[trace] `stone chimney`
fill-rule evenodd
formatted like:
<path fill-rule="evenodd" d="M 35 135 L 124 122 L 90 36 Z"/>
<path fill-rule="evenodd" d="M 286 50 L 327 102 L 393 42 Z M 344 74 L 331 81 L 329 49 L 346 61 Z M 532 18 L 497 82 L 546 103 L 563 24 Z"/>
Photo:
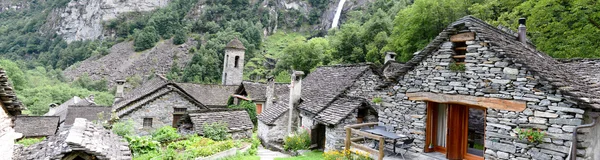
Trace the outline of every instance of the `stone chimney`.
<path fill-rule="evenodd" d="M 521 18 L 517 21 L 519 22 L 518 33 L 518 40 L 523 43 L 527 43 L 526 40 L 527 42 L 526 33 L 526 20 L 525 18 Z"/>
<path fill-rule="evenodd" d="M 49 111 L 44 115 L 54 115 L 56 112 L 56 107 L 59 105 L 55 103 L 51 103 L 50 105 L 49 103 Z"/>
<path fill-rule="evenodd" d="M 117 80 L 116 83 L 117 84 L 116 87 L 118 88 L 116 88 L 114 104 L 115 104 L 121 100 L 122 100 L 124 95 L 123 96 L 125 80 Z"/>
<path fill-rule="evenodd" d="M 385 52 L 384 64 L 388 62 L 389 61 L 395 61 L 396 55 L 397 55 L 396 53 L 391 51 L 386 51 L 388 52 Z"/>
<path fill-rule="evenodd" d="M 289 113 L 288 118 L 288 125 L 287 132 L 290 136 L 292 133 L 292 126 L 294 118 L 295 113 L 294 112 L 296 111 L 294 105 L 300 100 L 301 94 L 301 89 L 302 77 L 305 73 L 301 71 L 294 71 L 291 76 L 290 93 L 290 95 L 288 107 L 289 107 L 288 112 Z"/>
<path fill-rule="evenodd" d="M 269 76 L 267 79 L 266 90 L 266 95 L 265 93 L 266 99 L 265 106 L 263 107 L 263 111 L 267 109 L 265 108 L 269 108 L 272 107 L 273 103 L 274 94 L 275 86 L 274 78 L 273 76 Z"/>
<path fill-rule="evenodd" d="M 95 102 L 95 96 L 92 94 L 90 95 L 86 98 L 87 101 L 93 104 L 97 104 Z"/>

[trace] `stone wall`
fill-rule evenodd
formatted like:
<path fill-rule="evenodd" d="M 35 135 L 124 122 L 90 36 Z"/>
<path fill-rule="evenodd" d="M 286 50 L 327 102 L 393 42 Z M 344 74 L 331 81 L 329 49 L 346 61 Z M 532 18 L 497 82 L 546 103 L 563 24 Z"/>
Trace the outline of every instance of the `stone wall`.
<path fill-rule="evenodd" d="M 286 128 L 288 120 L 288 118 L 287 114 L 285 114 L 275 121 L 273 125 L 268 125 L 264 123 L 261 121 L 258 122 L 258 136 L 265 145 L 267 144 L 272 145 L 277 145 L 282 146 L 284 137 L 286 134 Z"/>
<path fill-rule="evenodd" d="M 520 112 L 491 109 L 487 109 L 485 140 L 485 159 L 563 159 L 567 156 L 571 142 L 571 133 L 574 126 L 582 124 L 583 110 L 573 102 L 569 100 L 546 81 L 532 74 L 524 65 L 514 63 L 511 59 L 504 56 L 504 51 L 482 37 L 478 37 L 473 41 L 467 41 L 466 71 L 451 71 L 448 66 L 452 63 L 453 45 L 450 41 L 441 44 L 439 50 L 427 57 L 412 70 L 400 77 L 398 83 L 389 90 L 393 95 L 384 98 L 384 103 L 380 109 L 379 121 L 397 127 L 396 132 L 412 136 L 416 139 L 412 151 L 422 152 L 424 147 L 426 119 L 426 103 L 418 101 L 409 101 L 404 93 L 411 92 L 429 92 L 456 95 L 464 95 L 522 101 L 526 102 L 526 109 Z M 516 127 L 523 128 L 537 128 L 547 133 L 543 143 L 538 145 L 527 144 L 526 141 L 517 139 Z M 578 150 L 578 156 L 585 154 L 584 149 Z M 476 28 L 471 28 L 465 31 L 477 32 Z"/>
<path fill-rule="evenodd" d="M 357 124 L 357 120 L 356 118 L 358 113 L 357 110 L 355 110 L 343 120 L 338 124 L 334 126 L 328 126 L 326 129 L 326 134 L 325 151 L 336 150 L 342 150 L 345 144 L 344 144 L 346 136 L 346 132 L 344 128 L 344 126 L 353 124 Z M 365 118 L 364 123 L 374 122 L 378 122 L 376 114 L 377 113 L 369 112 L 368 116 Z"/>
<path fill-rule="evenodd" d="M 142 135 L 146 135 L 161 127 L 166 126 L 172 126 L 174 108 L 187 108 L 187 110 L 198 110 L 199 108 L 194 104 L 185 98 L 177 92 L 172 91 L 168 93 L 159 97 L 148 103 L 143 105 L 139 108 L 131 113 L 124 116 L 120 121 L 126 121 L 129 119 L 133 120 L 134 124 L 134 128 L 137 134 Z M 152 118 L 152 128 L 143 128 L 143 118 Z"/>
<path fill-rule="evenodd" d="M 581 146 L 587 147 L 585 151 L 587 152 L 585 159 L 596 160 L 600 159 L 600 118 L 596 118 L 596 125 L 589 129 L 579 129 L 580 133 L 582 131 L 587 131 L 586 136 L 578 137 L 579 138 L 584 140 L 584 142 Z M 586 118 L 586 124 L 590 124 L 592 120 L 590 118 Z"/>
<path fill-rule="evenodd" d="M 224 85 L 240 85 L 243 79 L 243 72 L 244 64 L 245 50 L 233 48 L 226 48 L 225 51 L 224 63 L 223 64 L 222 83 Z M 238 63 L 236 68 L 235 66 L 235 57 L 238 56 Z"/>
<path fill-rule="evenodd" d="M 13 154 L 14 146 L 15 139 L 22 137 L 22 134 L 16 133 L 12 127 L 13 122 L 11 116 L 8 115 L 4 110 L 5 109 L 0 109 L 0 155 L 6 155 L 2 158 L 6 158 L 9 160 L 11 159 Z M 0 108 L 1 106 L 3 108 L 2 104 L 0 104 Z"/>

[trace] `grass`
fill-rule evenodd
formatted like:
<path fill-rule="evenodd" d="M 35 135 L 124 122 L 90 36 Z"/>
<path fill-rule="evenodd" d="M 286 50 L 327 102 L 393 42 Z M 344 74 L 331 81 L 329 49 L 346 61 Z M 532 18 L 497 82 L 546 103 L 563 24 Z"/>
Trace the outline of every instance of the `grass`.
<path fill-rule="evenodd" d="M 306 38 L 302 35 L 298 33 L 293 32 L 287 33 L 282 32 L 278 32 L 266 38 L 264 43 L 267 54 L 276 58 L 281 56 L 283 49 L 289 45 L 295 42 L 304 41 L 306 41 Z"/>
<path fill-rule="evenodd" d="M 34 144 L 38 143 L 46 139 L 43 137 L 41 138 L 25 138 L 20 140 L 15 143 L 20 144 L 26 147 L 27 147 Z"/>
<path fill-rule="evenodd" d="M 323 154 L 323 152 L 319 151 L 313 151 L 305 153 L 305 155 L 295 157 L 281 158 L 275 158 L 275 160 L 319 160 L 324 159 Z"/>

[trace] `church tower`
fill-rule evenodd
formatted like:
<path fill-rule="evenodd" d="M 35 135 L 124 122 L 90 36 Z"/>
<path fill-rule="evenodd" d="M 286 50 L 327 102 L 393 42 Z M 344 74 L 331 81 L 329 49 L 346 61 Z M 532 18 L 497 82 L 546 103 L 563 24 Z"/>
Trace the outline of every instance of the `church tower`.
<path fill-rule="evenodd" d="M 222 85 L 240 85 L 242 81 L 243 77 L 244 59 L 245 51 L 246 49 L 238 38 L 235 38 L 226 45 L 224 58 L 222 78 Z"/>

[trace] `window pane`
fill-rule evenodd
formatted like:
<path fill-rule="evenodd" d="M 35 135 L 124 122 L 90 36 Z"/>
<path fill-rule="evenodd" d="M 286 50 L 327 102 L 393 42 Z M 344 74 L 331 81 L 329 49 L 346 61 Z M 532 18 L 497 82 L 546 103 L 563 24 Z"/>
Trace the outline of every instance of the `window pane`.
<path fill-rule="evenodd" d="M 468 127 L 468 134 L 467 153 L 479 156 L 483 156 L 484 145 L 485 119 L 485 112 L 483 109 L 469 108 Z"/>
<path fill-rule="evenodd" d="M 437 108 L 437 124 L 436 131 L 437 129 L 436 138 L 436 146 L 445 147 L 446 147 L 447 126 L 447 104 L 439 104 Z"/>

